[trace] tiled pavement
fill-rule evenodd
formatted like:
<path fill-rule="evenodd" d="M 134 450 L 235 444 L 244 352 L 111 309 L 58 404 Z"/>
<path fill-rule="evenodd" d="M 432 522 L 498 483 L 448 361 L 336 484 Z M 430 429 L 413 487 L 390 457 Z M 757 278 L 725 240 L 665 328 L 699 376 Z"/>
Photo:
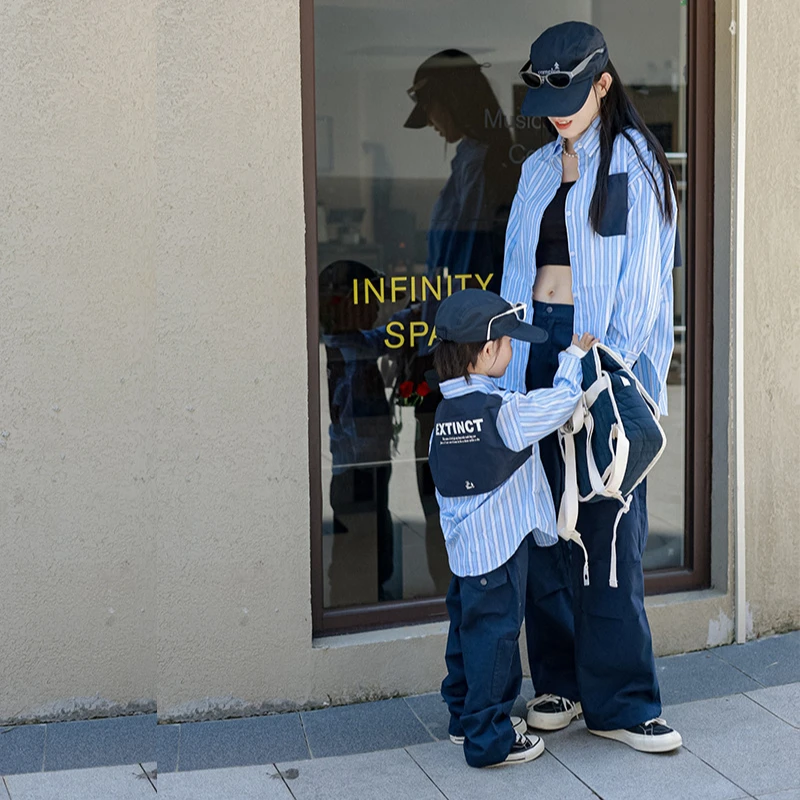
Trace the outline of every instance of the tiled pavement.
<path fill-rule="evenodd" d="M 6 776 L 0 787 L 0 800 L 29 800 L 133 798 L 154 792 L 147 774 L 158 760 L 162 795 L 179 800 L 258 798 L 355 800 L 496 797 L 504 790 L 525 798 L 668 798 L 674 800 L 758 798 L 800 800 L 800 632 L 739 645 L 657 660 L 667 720 L 683 733 L 685 748 L 670 756 L 647 756 L 587 734 L 582 721 L 545 738 L 548 751 L 531 765 L 497 770 L 474 770 L 466 767 L 461 750 L 446 741 L 447 710 L 436 694 L 300 713 L 227 721 L 156 726 L 154 716 L 0 729 L 0 772 Z M 520 704 L 533 692 L 526 680 Z"/>

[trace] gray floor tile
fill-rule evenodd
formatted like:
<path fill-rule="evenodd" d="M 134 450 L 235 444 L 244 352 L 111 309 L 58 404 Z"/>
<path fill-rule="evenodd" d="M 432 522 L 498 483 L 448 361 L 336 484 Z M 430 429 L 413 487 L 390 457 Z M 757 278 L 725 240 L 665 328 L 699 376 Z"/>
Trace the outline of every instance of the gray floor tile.
<path fill-rule="evenodd" d="M 448 728 L 450 716 L 447 706 L 439 693 L 434 693 L 404 698 L 405 701 L 420 720 L 435 738 L 439 740 L 448 739 Z"/>
<path fill-rule="evenodd" d="M 180 735 L 180 730 L 181 726 L 176 724 L 162 725 L 157 726 L 156 735 L 156 758 L 160 772 L 173 772 L 177 770 L 178 766 L 178 759 Z"/>
<path fill-rule="evenodd" d="M 96 800 L 154 800 L 157 796 L 139 765 L 132 765 L 29 774 L 6 777 L 6 781 L 12 800 Z"/>
<path fill-rule="evenodd" d="M 550 754 L 546 752 L 534 761 L 526 764 L 484 770 L 470 768 L 464 760 L 463 749 L 448 742 L 408 747 L 408 752 L 446 797 L 452 799 L 518 797 L 527 800 L 580 800 L 594 797 L 593 793 L 588 789 Z"/>
<path fill-rule="evenodd" d="M 292 800 L 292 796 L 273 765 L 255 766 L 185 772 L 170 773 L 159 776 L 158 797 L 172 800 Z"/>
<path fill-rule="evenodd" d="M 42 770 L 46 725 L 24 725 L 11 727 L 0 727 L 0 775 L 35 772 Z"/>
<path fill-rule="evenodd" d="M 758 800 L 800 800 L 800 789 L 792 789 L 767 795 L 762 795 L 756 799 Z"/>
<path fill-rule="evenodd" d="M 48 724 L 44 769 L 48 771 L 54 771 L 130 764 L 156 760 L 156 714 L 107 719 Z"/>
<path fill-rule="evenodd" d="M 312 756 L 316 758 L 391 749 L 431 741 L 431 736 L 403 699 L 393 699 L 377 702 L 331 708 L 319 711 L 305 712 L 301 714 Z"/>
<path fill-rule="evenodd" d="M 716 657 L 709 650 L 657 659 L 656 665 L 663 703 L 669 705 L 724 696 L 761 688 L 761 685 L 727 662 Z"/>
<path fill-rule="evenodd" d="M 779 717 L 796 728 L 800 728 L 800 682 L 796 683 L 773 687 L 747 692 L 747 696 Z"/>
<path fill-rule="evenodd" d="M 157 762 L 145 762 L 140 765 L 147 775 L 147 777 L 156 792 L 157 790 Z"/>
<path fill-rule="evenodd" d="M 341 757 L 327 758 L 295 763 L 277 765 L 284 776 L 295 800 L 443 800 L 443 796 L 405 750 L 399 749 Z"/>
<path fill-rule="evenodd" d="M 208 722 L 186 723 L 181 725 L 178 769 L 182 771 L 202 770 L 214 768 L 266 764 L 282 760 L 295 760 L 308 758 L 309 754 L 299 715 L 294 713 L 280 715 Z"/>
<path fill-rule="evenodd" d="M 742 645 L 730 645 L 712 650 L 713 654 L 738 668 L 763 685 L 770 686 L 796 682 L 800 681 L 800 631 L 753 641 Z"/>
<path fill-rule="evenodd" d="M 535 693 L 534 689 L 533 684 L 530 678 L 523 678 L 522 685 L 520 693 L 522 697 L 524 697 L 526 701 L 533 698 Z"/>
<path fill-rule="evenodd" d="M 682 735 L 687 748 L 743 789 L 753 795 L 766 794 L 800 786 L 800 731 L 779 719 L 744 695 L 737 695 L 732 697 L 715 699 L 674 706 L 669 709 L 669 721 Z"/>
<path fill-rule="evenodd" d="M 684 748 L 672 754 L 646 754 L 638 752 L 620 743 L 593 736 L 587 732 L 583 722 L 577 722 L 565 730 L 543 736 L 548 750 L 573 773 L 605 800 L 640 800 L 645 797 L 662 798 L 690 798 L 694 800 L 734 800 L 745 796 L 743 791 Z M 687 795 L 686 790 L 690 785 L 692 794 Z"/>

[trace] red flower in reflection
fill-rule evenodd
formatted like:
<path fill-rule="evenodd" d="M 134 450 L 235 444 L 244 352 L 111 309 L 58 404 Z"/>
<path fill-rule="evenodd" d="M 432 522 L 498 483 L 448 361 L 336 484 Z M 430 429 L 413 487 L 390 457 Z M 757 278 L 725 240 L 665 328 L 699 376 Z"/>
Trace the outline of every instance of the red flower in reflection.
<path fill-rule="evenodd" d="M 429 394 L 430 394 L 431 390 L 427 382 L 425 380 L 417 386 L 416 392 L 419 396 L 423 398 Z"/>
<path fill-rule="evenodd" d="M 409 398 L 413 392 L 414 388 L 414 385 L 412 381 L 405 381 L 399 385 L 398 390 L 400 397 L 405 398 Z"/>

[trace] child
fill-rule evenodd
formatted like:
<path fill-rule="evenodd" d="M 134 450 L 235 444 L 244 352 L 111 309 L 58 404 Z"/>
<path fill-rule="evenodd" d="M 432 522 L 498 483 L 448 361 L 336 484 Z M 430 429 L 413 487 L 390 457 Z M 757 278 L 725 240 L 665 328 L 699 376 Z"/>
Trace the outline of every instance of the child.
<path fill-rule="evenodd" d="M 569 420 L 581 395 L 581 358 L 596 340 L 586 333 L 562 354 L 553 387 L 524 394 L 497 389 L 494 379 L 502 377 L 512 356 L 511 338 L 538 344 L 547 340 L 547 333 L 523 322 L 525 305 L 513 306 L 491 292 L 468 288 L 445 299 L 436 315 L 436 332 L 440 341 L 433 354 L 444 400 L 438 406 L 430 448 L 430 462 L 450 566 L 454 576 L 445 600 L 451 621 L 446 652 L 447 674 L 441 689 L 451 715 L 449 730 L 453 742 L 463 742 L 466 762 L 474 768 L 531 761 L 545 750 L 540 737 L 525 735 L 525 723 L 515 728 L 509 713 L 520 691 L 522 675 L 518 639 L 525 609 L 528 540 L 547 546 L 557 541 L 555 509 L 539 458 L 537 442 Z"/>

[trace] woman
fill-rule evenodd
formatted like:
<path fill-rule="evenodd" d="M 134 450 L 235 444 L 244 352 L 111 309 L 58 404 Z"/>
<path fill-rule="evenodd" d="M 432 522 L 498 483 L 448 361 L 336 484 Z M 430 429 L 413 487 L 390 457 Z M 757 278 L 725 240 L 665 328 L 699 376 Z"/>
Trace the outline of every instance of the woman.
<path fill-rule="evenodd" d="M 510 207 L 519 178 L 519 167 L 511 158 L 512 140 L 497 99 L 480 65 L 465 52 L 452 48 L 433 54 L 418 67 L 408 94 L 415 104 L 403 127 L 414 129 L 433 128 L 449 144 L 457 144 L 450 175 L 433 207 L 428 228 L 426 265 L 427 275 L 434 283 L 437 276 L 472 275 L 465 285 L 499 291 L 502 273 L 505 235 Z M 446 594 L 451 579 L 431 474 L 426 460 L 435 412 L 442 395 L 434 390 L 415 409 L 418 431 L 416 446 L 418 490 L 426 519 L 426 550 L 429 570 L 438 594 Z M 415 386 L 423 381 L 425 373 L 434 366 L 425 340 L 418 350 L 406 353 L 409 359 L 397 382 L 413 381 Z M 438 302 L 430 300 L 416 311 L 432 330 Z"/>
<path fill-rule="evenodd" d="M 675 260 L 677 210 L 674 179 L 662 148 L 627 98 L 600 31 L 586 23 L 568 22 L 546 30 L 534 43 L 520 75 L 529 88 L 522 107 L 523 114 L 548 118 L 558 138 L 526 159 L 508 225 L 502 295 L 510 302 L 532 302 L 532 322 L 550 333 L 548 344 L 517 347 L 505 378 L 508 388 L 523 391 L 550 385 L 557 366 L 557 353 L 569 344 L 574 330 L 587 331 L 619 352 L 666 413 L 666 377 L 673 347 L 672 272 Z M 681 746 L 681 736 L 660 719 L 661 705 L 650 631 L 644 608 L 644 584 L 641 560 L 647 537 L 646 486 L 636 488 L 629 513 L 622 517 L 617 536 L 618 589 L 601 580 L 582 585 L 583 558 L 571 560 L 567 541 L 547 549 L 532 545 L 525 613 L 531 673 L 537 695 L 529 705 L 528 725 L 547 730 L 563 728 L 583 712 L 589 731 L 646 752 L 665 752 Z M 617 501 L 609 500 L 582 505 L 577 526 L 587 547 L 591 574 L 608 574 Z M 556 507 L 560 502 L 565 478 L 556 436 L 540 444 L 541 455 Z"/>

